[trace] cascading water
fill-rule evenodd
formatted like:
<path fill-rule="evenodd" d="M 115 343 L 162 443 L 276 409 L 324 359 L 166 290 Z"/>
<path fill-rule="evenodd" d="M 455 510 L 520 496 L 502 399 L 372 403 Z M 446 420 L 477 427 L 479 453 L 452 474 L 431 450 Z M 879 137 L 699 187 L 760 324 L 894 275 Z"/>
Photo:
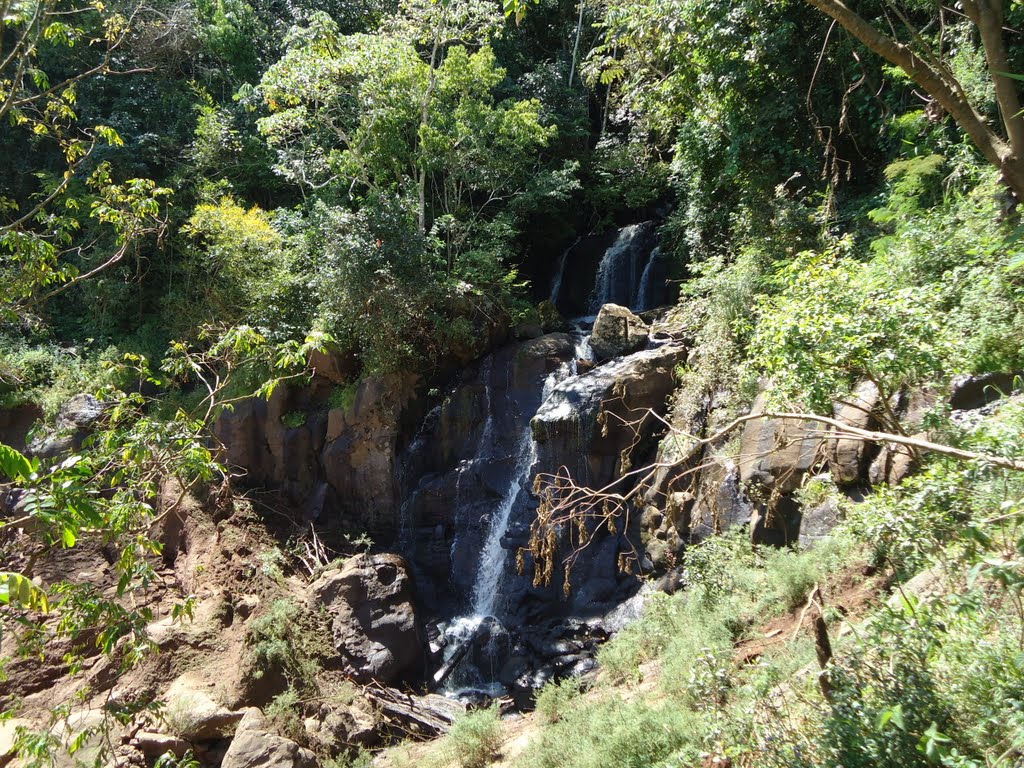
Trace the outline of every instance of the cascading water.
<path fill-rule="evenodd" d="M 635 312 L 643 312 L 653 308 L 652 298 L 655 290 L 653 283 L 660 264 L 660 258 L 661 250 L 659 246 L 652 251 L 642 274 L 638 290 L 632 306 Z"/>
<path fill-rule="evenodd" d="M 500 654 L 497 646 L 507 634 L 500 623 L 501 605 L 501 585 L 507 569 L 508 555 L 502 544 L 512 513 L 524 492 L 528 493 L 537 454 L 528 419 L 517 436 L 511 482 L 488 520 L 486 533 L 477 564 L 475 581 L 471 590 L 469 612 L 451 621 L 445 632 L 446 650 L 443 667 L 453 660 L 456 654 L 465 654 L 467 646 L 473 643 L 486 631 L 488 647 L 480 654 L 494 665 Z M 495 680 L 497 669 L 482 670 L 471 660 L 460 665 L 448 678 L 445 690 L 452 695 L 459 695 L 468 689 L 491 696 L 500 695 L 504 687 Z M 548 397 L 556 384 L 573 372 L 569 365 L 565 365 L 545 377 L 540 400 L 542 404 Z M 486 383 L 488 391 L 485 398 L 489 411 L 493 404 L 490 384 Z M 482 439 L 478 450 L 483 454 L 491 447 Z M 485 424 L 493 421 L 488 414 Z"/>
<path fill-rule="evenodd" d="M 614 243 L 605 253 L 599 265 L 590 303 L 591 312 L 596 314 L 604 304 L 613 303 L 629 307 L 633 306 L 642 282 L 643 274 L 652 251 L 646 247 L 652 234 L 653 223 L 646 222 L 641 224 L 630 225 L 622 229 Z"/>

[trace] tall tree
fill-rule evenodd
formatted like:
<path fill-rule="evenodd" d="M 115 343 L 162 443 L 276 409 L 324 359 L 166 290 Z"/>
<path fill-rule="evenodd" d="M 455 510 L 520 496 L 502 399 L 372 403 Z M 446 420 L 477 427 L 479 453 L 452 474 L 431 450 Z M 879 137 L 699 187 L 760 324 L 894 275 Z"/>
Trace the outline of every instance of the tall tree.
<path fill-rule="evenodd" d="M 971 139 L 988 161 L 1000 170 L 1003 180 L 1019 200 L 1024 200 L 1024 118 L 1015 75 L 1011 71 L 1003 29 L 1008 3 L 1003 0 L 963 0 L 960 4 L 965 15 L 976 28 L 984 51 L 1001 117 L 1001 125 L 993 126 L 971 101 L 964 86 L 954 74 L 941 49 L 929 44 L 907 16 L 892 3 L 888 5 L 905 32 L 905 40 L 898 35 L 894 24 L 887 33 L 841 0 L 806 0 L 809 4 L 826 14 L 876 54 L 902 69 L 930 97 L 942 107 Z"/>

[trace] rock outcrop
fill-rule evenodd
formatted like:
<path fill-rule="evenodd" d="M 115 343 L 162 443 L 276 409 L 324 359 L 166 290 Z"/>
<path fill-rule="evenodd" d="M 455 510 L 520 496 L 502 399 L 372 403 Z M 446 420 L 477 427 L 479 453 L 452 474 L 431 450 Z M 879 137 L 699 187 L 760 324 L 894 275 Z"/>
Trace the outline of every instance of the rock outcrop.
<path fill-rule="evenodd" d="M 412 585 L 404 558 L 391 554 L 366 555 L 352 557 L 338 570 L 327 571 L 311 588 L 316 604 L 324 606 L 332 618 L 332 630 L 335 647 L 341 653 L 346 672 L 361 682 L 391 682 L 416 671 L 422 664 L 422 632 L 417 619 Z"/>
<path fill-rule="evenodd" d="M 271 732 L 268 725 L 258 709 L 250 709 L 239 724 L 231 743 L 221 763 L 221 768 L 316 768 L 317 761 L 314 753 L 301 747 L 293 741 Z"/>
<path fill-rule="evenodd" d="M 553 472 L 566 465 L 578 483 L 598 488 L 607 484 L 632 467 L 643 453 L 651 449 L 650 438 L 664 426 L 655 415 L 665 415 L 667 399 L 675 387 L 675 368 L 686 359 L 686 348 L 677 344 L 668 344 L 611 361 L 592 370 L 559 383 L 532 420 L 533 435 L 538 444 L 538 465 L 542 471 Z"/>
<path fill-rule="evenodd" d="M 224 461 L 240 472 L 242 485 L 277 489 L 295 504 L 305 507 L 307 518 L 315 519 L 334 510 L 342 513 L 358 527 L 376 534 L 392 534 L 396 527 L 395 511 L 399 505 L 394 481 L 396 453 L 406 411 L 416 402 L 417 377 L 406 374 L 372 377 L 344 386 L 332 382 L 343 373 L 337 365 L 323 364 L 316 370 L 326 372 L 306 387 L 280 386 L 268 401 L 254 399 L 239 403 L 234 410 L 223 414 L 215 426 L 215 435 L 225 447 Z"/>
<path fill-rule="evenodd" d="M 599 359 L 609 359 L 633 353 L 643 347 L 648 342 L 649 332 L 647 324 L 638 316 L 627 308 L 614 304 L 605 304 L 600 310 L 595 320 L 590 341 L 590 346 Z"/>
<path fill-rule="evenodd" d="M 54 429 L 34 439 L 28 447 L 29 452 L 40 458 L 52 458 L 66 452 L 80 448 L 87 437 L 97 428 L 108 406 L 89 394 L 77 394 L 64 403 L 59 410 Z"/>

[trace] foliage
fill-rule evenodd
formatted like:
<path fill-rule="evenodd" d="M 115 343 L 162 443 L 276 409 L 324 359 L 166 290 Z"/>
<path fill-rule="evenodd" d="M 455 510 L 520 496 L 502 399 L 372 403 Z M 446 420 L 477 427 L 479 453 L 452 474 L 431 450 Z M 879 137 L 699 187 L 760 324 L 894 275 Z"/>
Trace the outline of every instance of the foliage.
<path fill-rule="evenodd" d="M 772 380 L 779 395 L 791 401 L 799 399 L 818 412 L 828 411 L 834 399 L 847 393 L 857 379 L 868 379 L 878 387 L 883 403 L 906 386 L 917 384 L 940 373 L 948 342 L 943 337 L 936 313 L 936 294 L 922 287 L 894 287 L 871 269 L 843 255 L 846 244 L 840 243 L 824 254 L 804 253 L 782 269 L 778 277 L 787 288 L 785 293 L 762 301 L 758 308 L 759 319 L 751 343 L 751 352 L 761 373 Z M 888 421 L 889 429 L 900 429 L 891 417 Z"/>
<path fill-rule="evenodd" d="M 289 689 L 296 689 L 281 695 L 286 696 L 295 696 L 298 690 L 316 690 L 316 665 L 310 654 L 309 634 L 304 628 L 301 618 L 301 609 L 295 602 L 282 598 L 274 602 L 266 613 L 253 619 L 249 627 L 248 645 L 252 656 L 253 676 L 258 679 L 268 675 L 283 675 L 289 683 Z M 285 704 L 281 703 L 278 710 L 283 711 Z"/>
<path fill-rule="evenodd" d="M 495 703 L 490 708 L 473 711 L 458 719 L 453 725 L 447 737 L 448 744 L 456 756 L 461 768 L 483 768 L 495 759 L 501 743 L 501 728 L 498 707 Z"/>

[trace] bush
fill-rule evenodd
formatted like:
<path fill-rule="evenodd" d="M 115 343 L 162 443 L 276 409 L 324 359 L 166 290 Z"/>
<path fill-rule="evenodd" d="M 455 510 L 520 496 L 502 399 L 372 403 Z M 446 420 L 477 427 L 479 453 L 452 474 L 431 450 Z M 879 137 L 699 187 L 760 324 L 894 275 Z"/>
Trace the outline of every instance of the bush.
<path fill-rule="evenodd" d="M 536 710 L 546 723 L 556 723 L 573 707 L 580 703 L 581 688 L 578 680 L 570 678 L 559 682 L 553 682 L 546 684 L 539 694 L 536 701 Z"/>
<path fill-rule="evenodd" d="M 296 603 L 287 599 L 279 599 L 272 604 L 268 612 L 251 620 L 248 641 L 254 671 L 253 676 L 258 679 L 267 675 L 283 675 L 291 686 L 300 690 L 315 688 L 317 665 L 310 655 L 310 635 L 302 621 L 303 611 Z"/>
<path fill-rule="evenodd" d="M 456 757 L 462 768 L 483 768 L 494 760 L 500 749 L 502 738 L 502 732 L 498 707 L 496 703 L 489 708 L 469 713 L 455 722 L 447 737 L 447 744 Z"/>

